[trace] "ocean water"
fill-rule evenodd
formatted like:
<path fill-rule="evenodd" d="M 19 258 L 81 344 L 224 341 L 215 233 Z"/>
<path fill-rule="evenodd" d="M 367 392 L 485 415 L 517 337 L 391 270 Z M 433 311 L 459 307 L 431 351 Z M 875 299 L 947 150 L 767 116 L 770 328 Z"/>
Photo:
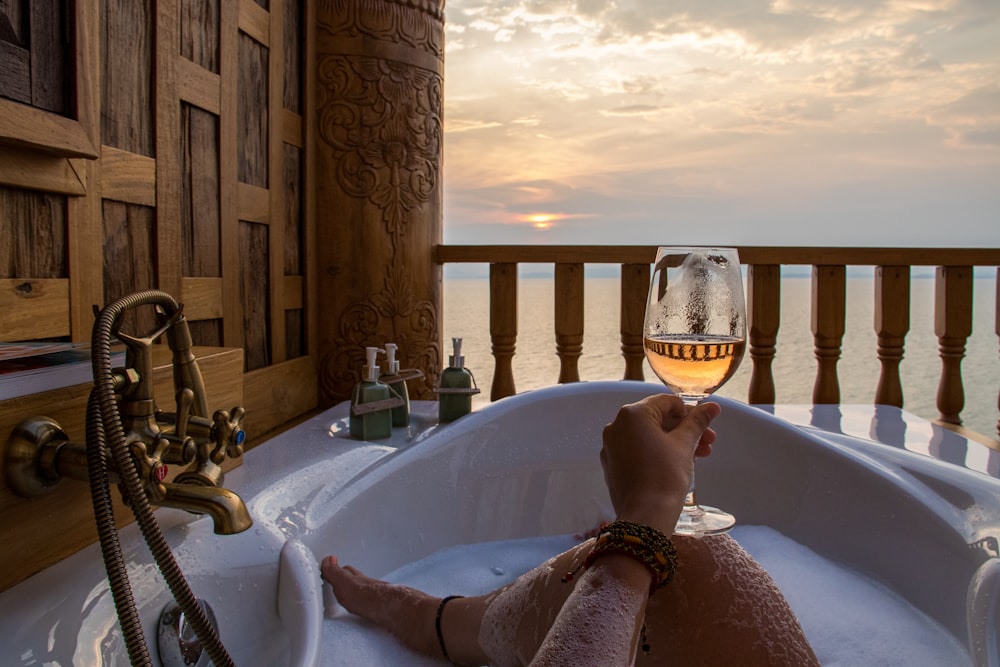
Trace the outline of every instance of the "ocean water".
<path fill-rule="evenodd" d="M 974 279 L 973 333 L 968 340 L 962 368 L 965 393 L 964 426 L 996 438 L 1000 381 L 1000 346 L 996 332 L 996 277 L 988 275 Z M 811 280 L 807 277 L 783 277 L 781 288 L 781 318 L 773 367 L 777 403 L 810 404 L 817 367 L 810 324 Z M 554 280 L 521 276 L 518 297 L 518 334 L 512 368 L 518 392 L 556 384 L 560 372 L 554 337 Z M 489 332 L 489 280 L 479 278 L 445 278 L 443 329 L 447 356 L 453 336 L 462 338 L 466 366 L 473 372 L 481 391 L 473 405 L 488 403 L 494 368 Z M 905 410 L 928 419 L 937 419 L 936 396 L 941 367 L 934 327 L 934 279 L 930 277 L 911 280 L 911 316 L 901 369 Z M 874 273 L 847 278 L 847 323 L 838 370 L 842 403 L 872 404 L 880 370 L 874 328 Z M 619 333 L 620 285 L 618 277 L 587 277 L 585 281 L 585 324 L 583 352 L 578 364 L 582 381 L 622 379 L 624 372 Z M 731 398 L 746 400 L 751 368 L 749 351 L 736 375 L 717 393 Z M 646 381 L 659 382 L 646 364 Z"/>

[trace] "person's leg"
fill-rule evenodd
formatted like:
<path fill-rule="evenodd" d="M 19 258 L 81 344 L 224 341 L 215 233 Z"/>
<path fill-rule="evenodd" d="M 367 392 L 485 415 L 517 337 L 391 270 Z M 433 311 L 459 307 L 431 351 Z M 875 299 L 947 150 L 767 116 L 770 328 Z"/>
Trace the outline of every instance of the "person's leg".
<path fill-rule="evenodd" d="M 511 584 L 489 594 L 452 599 L 444 607 L 440 621 L 441 634 L 449 657 L 456 664 L 479 665 L 508 665 L 527 664 L 536 651 L 573 587 L 572 582 L 564 583 L 560 579 L 580 564 L 590 549 L 591 541 L 587 541 L 524 574 Z M 408 647 L 418 652 L 436 657 L 443 657 L 437 636 L 436 617 L 441 599 L 411 588 L 370 578 L 351 566 L 342 567 L 332 555 L 323 561 L 321 567 L 323 578 L 332 585 L 338 601 L 346 610 L 384 627 Z"/>
<path fill-rule="evenodd" d="M 672 582 L 651 598 L 647 611 L 647 633 L 651 646 L 650 654 L 644 662 L 641 655 L 638 664 L 663 664 L 659 658 L 678 664 L 691 666 L 737 664 L 745 667 L 766 666 L 806 667 L 819 664 L 792 610 L 771 577 L 728 534 L 697 539 L 674 537 L 680 563 Z"/>
<path fill-rule="evenodd" d="M 771 577 L 728 535 L 697 539 L 674 537 L 680 565 L 672 582 L 651 597 L 646 616 L 647 639 L 652 648 L 649 655 L 639 654 L 638 665 L 709 665 L 732 664 L 806 666 L 819 665 L 795 617 Z M 523 575 L 511 584 L 489 595 L 455 599 L 447 603 L 440 623 L 449 658 L 460 664 L 523 665 L 534 656 L 575 584 L 562 581 L 567 573 L 575 570 L 592 548 L 589 540 Z M 340 568 L 333 559 L 323 561 L 323 577 L 333 585 L 338 600 L 347 610 L 385 627 L 412 649 L 441 658 L 434 622 L 440 598 L 366 577 L 353 568 Z"/>

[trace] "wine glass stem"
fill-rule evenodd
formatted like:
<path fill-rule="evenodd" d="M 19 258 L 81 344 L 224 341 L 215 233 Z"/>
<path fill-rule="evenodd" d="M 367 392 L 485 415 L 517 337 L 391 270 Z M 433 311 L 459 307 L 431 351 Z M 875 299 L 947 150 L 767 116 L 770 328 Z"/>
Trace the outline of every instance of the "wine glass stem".
<path fill-rule="evenodd" d="M 694 468 L 692 468 L 691 483 L 675 531 L 676 533 L 694 536 L 716 534 L 728 531 L 735 521 L 732 515 L 713 507 L 701 506 L 697 504 L 695 496 L 695 479 Z M 689 406 L 693 407 L 706 397 L 690 397 L 686 396 L 682 399 Z"/>
<path fill-rule="evenodd" d="M 695 487 L 694 472 L 692 472 L 692 478 L 690 487 L 688 492 L 685 498 L 684 505 L 684 509 L 693 508 L 697 506 L 695 498 Z"/>
<path fill-rule="evenodd" d="M 692 472 L 690 486 L 684 502 L 683 511 L 688 512 L 693 511 L 697 509 L 697 503 L 695 497 L 695 471 L 692 467 Z M 690 408 L 697 406 L 707 396 L 682 396 L 683 402 Z"/>

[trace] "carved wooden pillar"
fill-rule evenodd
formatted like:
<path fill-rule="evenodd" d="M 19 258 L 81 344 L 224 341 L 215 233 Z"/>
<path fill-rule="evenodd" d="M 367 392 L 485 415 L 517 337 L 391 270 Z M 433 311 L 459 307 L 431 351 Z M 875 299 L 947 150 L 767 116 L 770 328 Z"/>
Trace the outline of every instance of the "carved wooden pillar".
<path fill-rule="evenodd" d="M 397 342 L 402 367 L 422 369 L 426 378 L 410 383 L 411 396 L 429 399 L 438 379 L 441 362 L 441 269 L 433 260 L 434 246 L 441 241 L 442 219 L 441 168 L 444 35 L 443 0 L 318 0 L 316 16 L 316 177 L 318 308 L 321 401 L 325 406 L 346 399 L 360 375 L 365 347 Z"/>

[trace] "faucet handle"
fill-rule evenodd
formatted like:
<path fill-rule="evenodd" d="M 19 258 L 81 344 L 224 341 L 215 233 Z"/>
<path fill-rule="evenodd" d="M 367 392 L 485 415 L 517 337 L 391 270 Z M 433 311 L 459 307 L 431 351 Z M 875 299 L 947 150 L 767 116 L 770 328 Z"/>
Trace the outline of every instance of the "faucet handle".
<path fill-rule="evenodd" d="M 217 410 L 213 415 L 213 424 L 210 435 L 216 446 L 210 456 L 211 461 L 220 466 L 226 457 L 236 458 L 243 454 L 243 444 L 246 438 L 246 434 L 242 427 L 245 411 L 242 407 L 236 406 L 229 412 L 222 410 Z"/>

